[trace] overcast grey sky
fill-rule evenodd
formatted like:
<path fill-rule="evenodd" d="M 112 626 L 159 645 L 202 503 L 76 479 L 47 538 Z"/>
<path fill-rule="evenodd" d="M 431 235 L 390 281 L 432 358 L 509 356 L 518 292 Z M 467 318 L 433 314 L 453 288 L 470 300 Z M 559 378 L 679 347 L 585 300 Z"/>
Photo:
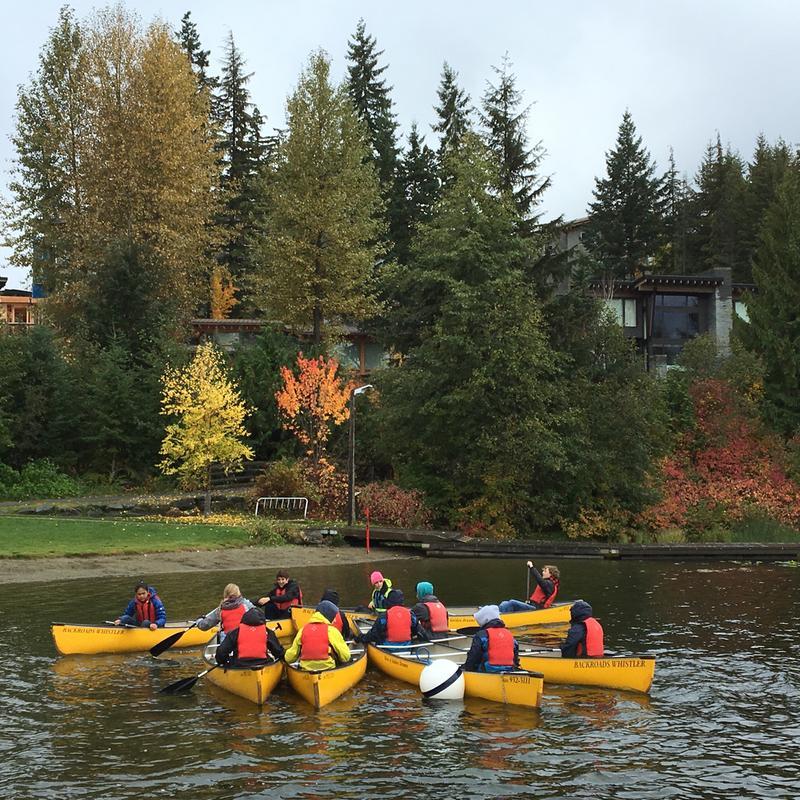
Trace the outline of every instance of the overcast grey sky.
<path fill-rule="evenodd" d="M 127 0 L 146 22 L 159 15 L 177 29 L 184 11 L 191 10 L 205 49 L 210 49 L 217 70 L 227 34 L 231 30 L 253 76 L 250 86 L 253 99 L 267 117 L 267 128 L 283 125 L 285 103 L 310 52 L 321 46 L 331 55 L 336 80 L 344 78 L 347 42 L 361 16 L 384 52 L 383 61 L 402 132 L 416 119 L 431 145 L 437 144 L 430 127 L 443 60 L 459 72 L 460 83 L 477 103 L 495 66 L 508 51 L 526 101 L 533 104 L 529 119 L 530 138 L 541 141 L 548 152 L 542 168 L 554 178 L 543 204 L 547 216 L 581 217 L 585 212 L 596 176 L 604 172 L 604 154 L 612 145 L 624 110 L 629 107 L 641 136 L 662 170 L 672 145 L 679 170 L 694 175 L 707 143 L 719 132 L 723 141 L 749 159 L 759 131 L 772 141 L 780 135 L 792 145 L 800 142 L 798 111 L 800 3 L 793 0 L 685 0 L 547 3 L 521 0 L 410 0 L 383 2 L 361 0 L 223 1 Z M 0 158 L 4 195 L 13 152 L 10 142 L 17 88 L 36 69 L 38 54 L 62 2 L 35 0 L 27 3 L 4 4 L 0 44 Z M 7 251 L 0 250 L 0 274 L 9 276 L 9 287 L 26 285 L 24 273 L 6 266 Z M 81 18 L 103 3 L 76 1 L 71 4 Z"/>

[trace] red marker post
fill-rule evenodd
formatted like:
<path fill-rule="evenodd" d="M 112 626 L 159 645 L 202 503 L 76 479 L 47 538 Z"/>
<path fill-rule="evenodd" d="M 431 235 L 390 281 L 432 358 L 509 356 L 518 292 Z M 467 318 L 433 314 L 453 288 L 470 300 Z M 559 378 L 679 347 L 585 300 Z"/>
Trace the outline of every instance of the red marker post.
<path fill-rule="evenodd" d="M 368 506 L 365 510 L 366 525 L 365 534 L 365 539 L 366 551 L 369 555 L 370 551 L 370 512 Z"/>

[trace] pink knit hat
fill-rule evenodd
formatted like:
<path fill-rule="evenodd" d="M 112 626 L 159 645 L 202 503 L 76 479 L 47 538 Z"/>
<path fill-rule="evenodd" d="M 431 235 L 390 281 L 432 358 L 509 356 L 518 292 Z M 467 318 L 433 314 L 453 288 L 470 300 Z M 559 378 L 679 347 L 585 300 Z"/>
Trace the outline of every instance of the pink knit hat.
<path fill-rule="evenodd" d="M 377 571 L 373 571 L 370 576 L 370 584 L 374 584 L 377 582 L 383 582 L 384 578 L 381 572 Z"/>

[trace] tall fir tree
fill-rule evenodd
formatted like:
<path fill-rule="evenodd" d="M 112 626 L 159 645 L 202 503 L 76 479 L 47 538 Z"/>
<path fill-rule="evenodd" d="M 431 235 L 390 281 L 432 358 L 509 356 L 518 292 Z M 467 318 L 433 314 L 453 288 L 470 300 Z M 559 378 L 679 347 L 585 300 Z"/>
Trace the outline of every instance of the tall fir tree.
<path fill-rule="evenodd" d="M 661 207 L 661 180 L 655 176 L 655 165 L 637 133 L 631 114 L 626 110 L 618 131 L 616 146 L 606 154 L 606 176 L 595 180 L 594 200 L 589 207 L 589 223 L 583 242 L 599 262 L 607 285 L 606 292 L 611 290 L 613 279 L 630 277 L 645 268 L 658 249 L 662 234 Z"/>
<path fill-rule="evenodd" d="M 686 274 L 691 271 L 688 260 L 688 240 L 690 233 L 690 221 L 693 193 L 685 177 L 679 175 L 676 165 L 673 152 L 670 147 L 669 166 L 662 180 L 662 208 L 664 231 L 662 246 L 655 257 L 658 270 L 667 274 Z"/>
<path fill-rule="evenodd" d="M 438 120 L 432 127 L 433 131 L 440 134 L 438 154 L 444 179 L 446 176 L 446 165 L 449 157 L 458 151 L 463 137 L 471 128 L 473 111 L 468 94 L 457 84 L 458 73 L 445 62 L 443 68 L 440 84 L 437 90 L 439 103 L 435 108 Z"/>
<path fill-rule="evenodd" d="M 527 128 L 530 106 L 521 108 L 522 94 L 516 87 L 516 80 L 509 57 L 505 56 L 500 67 L 493 67 L 496 77 L 496 84 L 489 83 L 483 97 L 481 118 L 489 147 L 497 163 L 499 179 L 499 189 L 508 193 L 513 199 L 525 230 L 533 230 L 539 218 L 536 209 L 551 182 L 550 176 L 540 176 L 541 163 L 545 153 L 541 141 L 529 146 Z"/>
<path fill-rule="evenodd" d="M 209 74 L 208 70 L 210 63 L 209 59 L 210 51 L 202 49 L 199 35 L 196 24 L 191 18 L 191 12 L 187 11 L 181 19 L 181 29 L 175 32 L 178 42 L 187 57 L 198 80 L 198 88 L 212 93 L 220 83 L 217 78 Z"/>
<path fill-rule="evenodd" d="M 412 244 L 420 225 L 429 220 L 439 193 L 439 184 L 437 173 L 436 155 L 425 143 L 414 121 L 409 132 L 407 148 L 399 163 L 395 204 L 396 232 L 394 238 L 394 249 L 397 261 L 402 264 L 408 263 Z"/>
<path fill-rule="evenodd" d="M 798 324 L 798 309 L 800 305 L 800 165 L 796 158 L 788 168 L 771 207 L 766 213 L 761 233 L 761 242 L 753 268 L 753 275 L 757 289 L 747 301 L 749 324 L 745 326 L 744 337 L 748 345 L 763 361 L 765 369 L 764 382 L 764 396 L 767 416 L 772 424 L 787 437 L 800 435 L 800 328 Z"/>
<path fill-rule="evenodd" d="M 215 118 L 221 130 L 218 149 L 222 166 L 222 186 L 223 208 L 217 222 L 224 239 L 218 260 L 237 288 L 247 297 L 253 290 L 253 266 L 249 247 L 250 231 L 257 223 L 256 217 L 260 208 L 258 201 L 260 171 L 264 162 L 267 146 L 262 133 L 263 117 L 251 101 L 248 84 L 253 74 L 245 72 L 245 61 L 230 32 L 227 42 L 225 58 L 214 107 Z M 251 302 L 246 300 L 242 305 L 240 297 L 239 311 L 246 314 L 251 310 Z"/>
<path fill-rule="evenodd" d="M 730 268 L 735 281 L 747 281 L 750 277 L 750 265 L 742 244 L 743 227 L 745 223 L 745 191 L 744 166 L 739 156 L 729 149 L 723 149 L 719 133 L 716 140 L 708 145 L 696 178 L 697 189 L 694 195 L 693 228 L 689 241 L 690 257 L 696 270 L 723 268 Z"/>
<path fill-rule="evenodd" d="M 287 102 L 287 129 L 277 153 L 275 168 L 266 181 L 267 232 L 256 244 L 260 261 L 260 300 L 267 311 L 303 332 L 312 331 L 315 346 L 336 333 L 342 322 L 367 319 L 377 312 L 373 268 L 382 253 L 379 185 L 373 167 L 369 162 L 365 131 L 344 86 L 331 85 L 330 63 L 324 51 L 313 53 L 296 89 Z"/>

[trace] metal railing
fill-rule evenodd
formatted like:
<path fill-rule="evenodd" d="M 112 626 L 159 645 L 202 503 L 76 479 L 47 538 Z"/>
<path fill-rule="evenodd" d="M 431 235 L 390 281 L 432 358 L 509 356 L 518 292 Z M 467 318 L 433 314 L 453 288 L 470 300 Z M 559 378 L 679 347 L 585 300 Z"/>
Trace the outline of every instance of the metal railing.
<path fill-rule="evenodd" d="M 258 516 L 260 507 L 263 512 L 270 510 L 295 511 L 303 510 L 303 519 L 307 519 L 308 501 L 308 497 L 261 497 L 257 499 L 255 507 L 255 516 Z"/>

